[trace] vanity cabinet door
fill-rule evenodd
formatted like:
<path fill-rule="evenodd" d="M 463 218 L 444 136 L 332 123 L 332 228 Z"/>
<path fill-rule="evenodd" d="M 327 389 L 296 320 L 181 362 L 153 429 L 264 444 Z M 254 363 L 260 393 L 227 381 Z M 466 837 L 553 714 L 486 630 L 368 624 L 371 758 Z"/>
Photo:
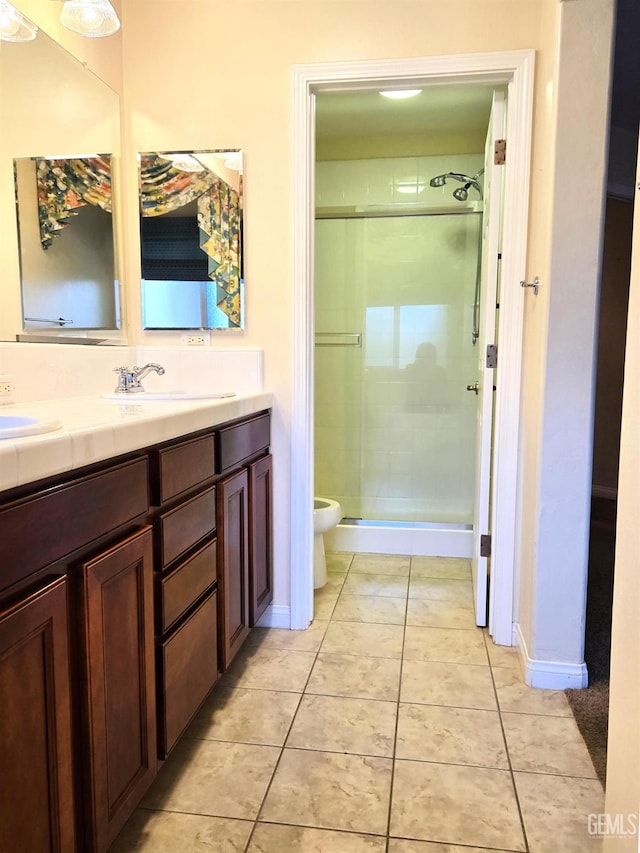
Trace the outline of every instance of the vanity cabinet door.
<path fill-rule="evenodd" d="M 151 783 L 157 771 L 154 644 L 152 540 L 151 528 L 147 526 L 81 566 L 80 638 L 83 712 L 83 737 L 86 752 L 84 785 L 87 832 L 87 849 L 99 853 L 107 849 Z"/>
<path fill-rule="evenodd" d="M 58 851 L 68 853 L 75 849 L 72 761 L 67 606 L 67 586 L 65 578 L 58 578 L 12 607 L 0 612 L 0 849 L 4 851 Z"/>
<path fill-rule="evenodd" d="M 249 632 L 249 563 L 248 544 L 249 530 L 248 507 L 248 472 L 244 469 L 217 484 L 218 553 L 220 601 L 220 659 L 221 671 L 226 670 Z"/>
<path fill-rule="evenodd" d="M 217 680 L 218 674 L 217 631 L 217 594 L 215 591 L 206 597 L 188 619 L 175 630 L 168 639 L 158 645 L 158 673 L 160 681 L 159 748 L 160 758 L 165 759 Z"/>
<path fill-rule="evenodd" d="M 273 474 L 272 455 L 267 455 L 249 466 L 249 512 L 250 524 L 249 531 L 250 627 L 255 625 L 273 597 L 272 580 L 272 528 Z"/>

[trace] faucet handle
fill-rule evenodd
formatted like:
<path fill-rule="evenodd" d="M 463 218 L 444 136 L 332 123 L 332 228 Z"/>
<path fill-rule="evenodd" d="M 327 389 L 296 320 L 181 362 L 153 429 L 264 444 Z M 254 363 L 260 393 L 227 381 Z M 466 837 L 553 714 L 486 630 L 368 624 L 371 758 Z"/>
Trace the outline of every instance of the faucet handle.
<path fill-rule="evenodd" d="M 127 366 L 121 366 L 119 367 L 115 367 L 111 370 L 119 374 L 118 379 L 118 384 L 115 390 L 118 393 L 127 393 L 130 381 L 131 371 Z"/>

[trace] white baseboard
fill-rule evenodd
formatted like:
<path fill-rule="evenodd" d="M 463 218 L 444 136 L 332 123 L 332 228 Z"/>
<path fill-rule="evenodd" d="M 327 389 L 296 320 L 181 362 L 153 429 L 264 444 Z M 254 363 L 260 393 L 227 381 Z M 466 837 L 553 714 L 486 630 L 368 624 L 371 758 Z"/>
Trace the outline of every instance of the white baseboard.
<path fill-rule="evenodd" d="M 519 623 L 513 623 L 514 643 L 518 650 L 526 684 L 531 687 L 558 690 L 563 690 L 567 688 L 583 688 L 588 686 L 588 675 L 586 663 L 576 664 L 563 662 L 534 659 L 530 657 Z"/>
<path fill-rule="evenodd" d="M 329 550 L 387 554 L 398 554 L 414 556 L 431 556 L 471 558 L 473 550 L 473 531 L 441 528 L 412 528 L 340 524 L 335 528 L 324 534 L 325 548 Z"/>
<path fill-rule="evenodd" d="M 274 605 L 269 605 L 266 609 L 257 623 L 257 627 L 268 627 L 289 629 L 291 625 L 290 610 L 290 606 Z"/>

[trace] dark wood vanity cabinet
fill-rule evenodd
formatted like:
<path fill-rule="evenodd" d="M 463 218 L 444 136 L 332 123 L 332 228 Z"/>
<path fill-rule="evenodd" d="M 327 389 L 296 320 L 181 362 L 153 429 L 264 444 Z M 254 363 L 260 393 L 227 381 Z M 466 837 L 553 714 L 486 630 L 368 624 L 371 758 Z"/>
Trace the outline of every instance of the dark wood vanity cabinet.
<path fill-rule="evenodd" d="M 105 851 L 156 774 L 151 530 L 141 528 L 149 508 L 147 455 L 138 456 L 68 476 L 65 482 L 46 481 L 8 493 L 0 506 L 0 778 L 0 851 L 97 851 Z"/>
<path fill-rule="evenodd" d="M 67 583 L 63 576 L 46 582 L 38 591 L 26 595 L 19 603 L 0 610 L 0 850 L 6 853 L 17 851 L 75 851 L 75 807 L 73 789 L 71 695 L 69 673 Z"/>
<path fill-rule="evenodd" d="M 245 468 L 224 479 L 218 485 L 218 516 L 220 525 L 218 542 L 219 554 L 224 570 L 221 577 L 220 610 L 221 614 L 220 637 L 220 664 L 223 671 L 228 667 L 249 633 L 250 622 L 249 607 L 249 557 L 248 474 Z"/>
<path fill-rule="evenodd" d="M 218 564 L 216 532 L 216 495 L 213 433 L 191 439 L 175 441 L 150 451 L 153 501 L 159 505 L 151 518 L 155 534 L 155 569 L 157 697 L 159 715 L 158 754 L 160 759 L 166 758 L 212 688 L 218 677 Z"/>
<path fill-rule="evenodd" d="M 223 670 L 227 668 L 272 597 L 272 458 L 268 453 L 270 441 L 270 413 L 262 413 L 252 418 L 227 425 L 216 432 L 216 450 L 218 469 L 225 476 L 218 483 L 218 539 L 219 559 L 224 568 L 221 578 L 220 607 L 220 661 Z"/>
<path fill-rule="evenodd" d="M 249 525 L 249 620 L 251 628 L 256 624 L 273 597 L 273 582 L 272 561 L 273 557 L 272 530 L 273 504 L 273 462 L 271 454 L 267 454 L 251 464 L 248 469 Z"/>
<path fill-rule="evenodd" d="M 0 507 L 0 853 L 106 852 L 154 778 L 158 769 L 271 599 L 272 460 L 269 454 L 270 413 L 263 412 L 65 475 L 5 492 Z"/>
<path fill-rule="evenodd" d="M 153 613 L 152 540 L 151 528 L 147 526 L 80 565 L 78 582 L 83 605 L 78 609 L 80 638 L 79 665 L 82 725 L 85 741 L 83 781 L 86 850 L 106 851 L 149 786 L 157 772 Z"/>

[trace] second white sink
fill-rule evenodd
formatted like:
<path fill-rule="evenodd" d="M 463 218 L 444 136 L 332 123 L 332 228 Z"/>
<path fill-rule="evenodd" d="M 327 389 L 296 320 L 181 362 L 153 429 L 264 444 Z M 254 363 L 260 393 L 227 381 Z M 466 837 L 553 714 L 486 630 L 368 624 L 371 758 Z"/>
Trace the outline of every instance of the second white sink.
<path fill-rule="evenodd" d="M 115 392 L 107 393 L 100 395 L 105 399 L 129 403 L 152 401 L 166 401 L 197 400 L 226 398 L 235 396 L 235 392 L 191 392 L 177 390 L 179 391 L 148 392 L 132 393 L 123 393 Z"/>
<path fill-rule="evenodd" d="M 41 420 L 40 418 L 29 416 L 7 415 L 0 415 L 0 439 L 18 438 L 28 436 L 43 434 L 60 429 L 62 426 L 61 422 L 57 420 Z"/>

